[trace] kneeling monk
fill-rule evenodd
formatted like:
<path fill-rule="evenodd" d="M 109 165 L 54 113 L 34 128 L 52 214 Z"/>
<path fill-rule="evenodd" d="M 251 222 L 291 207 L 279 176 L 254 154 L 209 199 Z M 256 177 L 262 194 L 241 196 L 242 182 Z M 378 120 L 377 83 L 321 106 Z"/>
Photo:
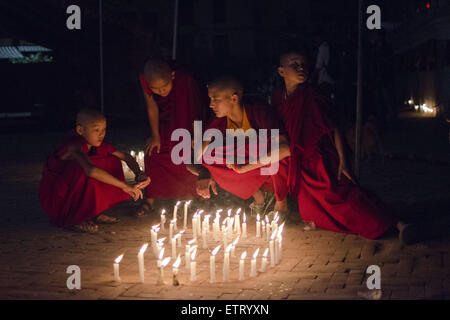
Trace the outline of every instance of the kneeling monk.
<path fill-rule="evenodd" d="M 209 125 L 208 129 L 214 129 L 221 134 L 222 142 L 229 139 L 224 138 L 231 131 L 237 130 L 236 135 L 242 134 L 244 138 L 242 145 L 218 146 L 207 152 L 210 142 L 204 142 L 202 150 L 203 165 L 210 173 L 198 172 L 197 191 L 203 198 L 210 198 L 209 187 L 216 193 L 215 185 L 216 181 L 221 188 L 243 199 L 253 196 L 257 205 L 265 202 L 260 188 L 263 187 L 275 192 L 276 201 L 274 211 L 287 212 L 287 173 L 289 152 L 289 143 L 282 124 L 278 119 L 277 115 L 270 112 L 266 105 L 257 102 L 249 103 L 242 103 L 243 87 L 236 79 L 229 77 L 224 77 L 211 82 L 208 86 L 208 94 L 210 98 L 210 105 L 217 118 Z M 267 130 L 267 135 L 260 135 L 252 141 L 246 143 L 245 136 L 249 137 L 252 131 L 255 135 L 261 129 Z M 274 144 L 272 129 L 278 129 L 279 133 L 275 138 L 279 147 L 271 149 Z M 260 149 L 265 147 L 271 151 L 261 155 Z M 236 159 L 240 160 L 242 164 L 235 163 Z M 263 169 L 267 169 L 267 173 L 263 174 Z M 278 153 L 278 157 L 274 157 L 275 153 Z M 250 162 L 250 158 L 255 160 Z"/>
<path fill-rule="evenodd" d="M 143 196 L 141 189 L 147 186 L 151 180 L 140 170 L 136 161 L 129 155 L 116 150 L 113 146 L 103 140 L 106 132 L 106 118 L 96 110 L 84 109 L 77 114 L 76 129 L 64 143 L 49 156 L 45 164 L 39 190 L 39 196 L 42 207 L 57 226 L 70 228 L 76 231 L 92 233 L 97 231 L 98 227 L 92 220 L 98 223 L 115 223 L 119 220 L 100 213 L 132 197 L 135 201 Z M 124 175 L 121 160 L 125 161 L 136 176 L 137 185 L 130 185 L 124 182 Z"/>
<path fill-rule="evenodd" d="M 306 82 L 309 74 L 306 54 L 291 51 L 281 56 L 278 72 L 284 81 L 284 85 L 273 93 L 272 101 L 275 105 L 285 124 L 290 140 L 291 152 L 288 183 L 291 194 L 297 197 L 301 216 L 305 222 L 314 222 L 317 227 L 334 231 L 360 235 L 366 238 L 374 239 L 379 237 L 394 225 L 400 230 L 400 238 L 406 243 L 413 243 L 417 235 L 411 225 L 406 225 L 385 210 L 380 202 L 372 195 L 358 187 L 351 173 L 346 164 L 343 148 L 343 143 L 339 131 L 326 115 L 326 110 L 328 102 L 324 95 L 313 86 Z"/>

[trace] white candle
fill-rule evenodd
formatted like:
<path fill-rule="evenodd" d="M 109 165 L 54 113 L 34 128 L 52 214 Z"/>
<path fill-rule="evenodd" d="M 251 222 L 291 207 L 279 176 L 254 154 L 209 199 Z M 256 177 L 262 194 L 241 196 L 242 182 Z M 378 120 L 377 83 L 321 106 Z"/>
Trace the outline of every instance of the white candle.
<path fill-rule="evenodd" d="M 282 256 L 282 236 L 278 236 L 280 237 L 277 237 L 277 264 L 280 263 Z"/>
<path fill-rule="evenodd" d="M 187 218 L 188 206 L 190 205 L 191 201 L 187 201 L 186 203 L 185 201 L 184 208 L 184 229 L 187 229 Z"/>
<path fill-rule="evenodd" d="M 266 235 L 265 221 L 263 220 L 261 221 L 262 227 L 262 238 L 263 240 L 266 239 L 267 236 Z"/>
<path fill-rule="evenodd" d="M 165 248 L 161 248 L 161 249 L 158 256 L 157 265 L 158 269 L 161 266 L 162 258 L 163 260 Z"/>
<path fill-rule="evenodd" d="M 247 231 L 246 216 L 245 211 L 244 213 L 242 227 L 242 238 L 247 238 Z"/>
<path fill-rule="evenodd" d="M 274 241 L 276 234 L 275 232 L 274 232 L 271 237 L 269 243 L 270 253 L 271 263 L 271 267 L 274 267 L 275 265 L 275 256 Z"/>
<path fill-rule="evenodd" d="M 195 213 L 194 214 L 192 218 L 192 222 L 193 238 L 196 239 L 197 237 L 197 221 L 196 223 L 197 216 L 197 212 Z"/>
<path fill-rule="evenodd" d="M 156 226 L 152 226 L 151 233 L 151 241 L 154 254 L 157 254 L 157 234 L 159 230 L 159 225 L 154 225 Z"/>
<path fill-rule="evenodd" d="M 178 286 L 179 284 L 179 282 L 177 277 L 179 268 L 181 261 L 180 255 L 179 254 L 176 260 L 172 266 L 173 276 L 173 284 L 174 286 Z"/>
<path fill-rule="evenodd" d="M 233 226 L 234 218 L 231 218 L 230 221 L 231 221 L 228 227 L 228 230 L 227 235 L 229 240 L 231 240 L 233 237 Z"/>
<path fill-rule="evenodd" d="M 161 226 L 161 230 L 164 231 L 165 229 L 165 224 L 166 220 L 165 213 L 166 212 L 163 208 L 161 215 L 161 220 L 160 224 Z"/>
<path fill-rule="evenodd" d="M 186 244 L 185 257 L 185 265 L 188 270 L 190 267 L 190 253 L 191 245 L 193 245 L 196 241 L 196 239 L 192 239 L 194 240 L 189 241 L 187 245 Z"/>
<path fill-rule="evenodd" d="M 263 272 L 267 271 L 266 270 L 267 264 L 267 256 L 269 251 L 269 247 L 268 249 L 267 247 L 264 253 L 262 258 L 262 262 L 260 271 Z"/>
<path fill-rule="evenodd" d="M 216 242 L 218 239 L 219 223 L 219 218 L 216 217 L 213 224 L 213 237 Z"/>
<path fill-rule="evenodd" d="M 260 214 L 257 214 L 256 229 L 256 237 L 259 238 L 261 237 L 261 229 Z"/>
<path fill-rule="evenodd" d="M 217 254 L 220 249 L 221 245 L 218 245 L 212 252 L 210 258 L 210 283 L 215 283 L 215 255 Z"/>
<path fill-rule="evenodd" d="M 160 264 L 159 268 L 160 272 L 159 275 L 159 279 L 157 280 L 157 284 L 165 284 L 164 279 L 164 267 L 169 263 L 171 259 L 170 257 L 166 257 Z"/>
<path fill-rule="evenodd" d="M 246 255 L 246 251 L 244 251 L 241 256 L 239 264 L 239 279 L 240 281 L 244 280 L 245 262 Z"/>
<path fill-rule="evenodd" d="M 169 232 L 169 240 L 172 240 L 173 238 L 174 225 L 175 221 L 173 220 L 170 221 Z"/>
<path fill-rule="evenodd" d="M 138 254 L 138 262 L 140 278 L 141 282 L 144 283 L 144 273 L 145 269 L 144 264 L 144 254 L 147 249 L 148 245 L 148 242 L 141 247 L 141 248 Z"/>
<path fill-rule="evenodd" d="M 183 230 L 178 233 L 179 237 L 177 239 L 178 243 L 177 241 L 177 245 L 180 249 L 182 245 L 181 240 L 183 233 L 184 235 L 185 230 Z"/>
<path fill-rule="evenodd" d="M 176 260 L 176 249 L 177 245 L 176 243 L 177 239 L 179 236 L 179 234 L 177 234 L 173 239 L 172 237 L 171 243 L 172 255 L 172 259 Z"/>
<path fill-rule="evenodd" d="M 130 154 L 134 159 L 136 155 L 135 151 L 131 150 L 130 153 Z"/>
<path fill-rule="evenodd" d="M 265 216 L 266 224 L 266 238 L 268 242 L 270 239 L 271 232 L 270 223 L 267 215 Z"/>
<path fill-rule="evenodd" d="M 241 230 L 240 217 L 241 208 L 240 207 L 237 211 L 237 212 L 235 216 L 235 222 L 234 220 L 235 226 L 235 231 L 237 234 L 241 234 Z"/>
<path fill-rule="evenodd" d="M 124 255 L 125 254 L 122 254 L 116 258 L 114 263 L 113 266 L 115 281 L 119 282 L 121 279 L 120 280 L 119 268 L 119 264 L 121 261 Z"/>
<path fill-rule="evenodd" d="M 177 231 L 177 216 L 178 206 L 179 206 L 181 202 L 179 200 L 174 207 L 173 214 L 174 226 L 174 230 Z"/>
<path fill-rule="evenodd" d="M 190 276 L 191 274 L 190 280 L 192 281 L 196 281 L 196 266 L 195 257 L 197 250 L 197 248 L 195 248 L 192 253 L 191 256 L 191 268 L 190 266 L 191 271 Z"/>
<path fill-rule="evenodd" d="M 239 240 L 239 237 L 238 237 L 232 242 L 231 246 L 232 244 L 231 251 L 231 256 L 234 257 L 235 257 L 235 249 L 237 244 Z"/>
<path fill-rule="evenodd" d="M 229 255 L 231 248 L 231 243 L 230 246 L 229 244 L 224 252 L 224 256 L 223 271 L 223 282 L 228 282 L 229 278 Z"/>
<path fill-rule="evenodd" d="M 251 268 L 250 277 L 256 277 L 256 260 L 260 249 L 258 248 L 254 253 L 252 257 L 251 264 Z"/>

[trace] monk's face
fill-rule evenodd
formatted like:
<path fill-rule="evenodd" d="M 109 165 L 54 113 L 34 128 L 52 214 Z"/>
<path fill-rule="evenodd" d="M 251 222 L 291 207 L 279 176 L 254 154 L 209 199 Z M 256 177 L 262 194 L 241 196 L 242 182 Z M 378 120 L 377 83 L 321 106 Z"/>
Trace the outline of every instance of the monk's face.
<path fill-rule="evenodd" d="M 309 74 L 308 67 L 308 62 L 305 56 L 294 53 L 286 55 L 282 60 L 280 66 L 278 69 L 280 76 L 284 78 L 285 82 L 289 82 L 293 84 L 301 84 L 305 82 L 308 78 Z"/>
<path fill-rule="evenodd" d="M 148 83 L 150 88 L 152 92 L 158 95 L 165 97 L 169 95 L 171 91 L 173 86 L 173 82 L 175 74 L 173 71 L 169 77 L 161 78 L 157 80 L 152 81 Z"/>
<path fill-rule="evenodd" d="M 208 90 L 208 95 L 210 99 L 210 107 L 218 118 L 224 117 L 229 115 L 235 105 L 238 104 L 239 99 L 238 99 L 237 95 L 232 92 L 232 90 L 220 90 L 211 86 Z"/>
<path fill-rule="evenodd" d="M 87 124 L 77 125 L 76 129 L 77 133 L 84 137 L 84 138 L 89 146 L 99 147 L 102 143 L 104 139 L 106 132 L 106 120 L 102 119 L 104 120 L 99 120 L 86 123 Z"/>

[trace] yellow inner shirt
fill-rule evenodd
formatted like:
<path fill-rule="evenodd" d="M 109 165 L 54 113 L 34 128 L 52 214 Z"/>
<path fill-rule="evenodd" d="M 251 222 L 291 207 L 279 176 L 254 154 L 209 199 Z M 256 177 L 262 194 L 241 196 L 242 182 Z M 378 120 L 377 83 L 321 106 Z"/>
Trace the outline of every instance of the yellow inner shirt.
<path fill-rule="evenodd" d="M 236 123 L 232 122 L 227 116 L 227 129 L 235 129 L 233 130 L 242 129 L 244 132 L 252 128 L 249 122 L 244 107 L 243 112 L 243 117 L 242 126 L 243 127 L 239 128 Z"/>

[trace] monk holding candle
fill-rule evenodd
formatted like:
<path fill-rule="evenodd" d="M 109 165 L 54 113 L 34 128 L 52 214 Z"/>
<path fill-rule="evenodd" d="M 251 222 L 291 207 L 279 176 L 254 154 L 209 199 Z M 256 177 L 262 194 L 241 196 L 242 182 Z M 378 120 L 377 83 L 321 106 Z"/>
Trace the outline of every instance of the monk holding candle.
<path fill-rule="evenodd" d="M 294 51 L 281 55 L 278 72 L 284 81 L 284 85 L 273 93 L 272 100 L 283 120 L 289 136 L 291 153 L 288 182 L 289 189 L 292 195 L 297 197 L 301 216 L 305 222 L 314 222 L 317 227 L 334 231 L 360 235 L 366 238 L 375 239 L 379 237 L 395 225 L 400 232 L 400 239 L 406 244 L 418 241 L 418 234 L 415 225 L 406 225 L 385 210 L 380 202 L 372 195 L 362 190 L 358 185 L 347 165 L 343 149 L 343 141 L 338 130 L 327 115 L 325 111 L 329 103 L 326 97 L 307 81 L 309 73 L 307 56 L 301 52 Z"/>
<path fill-rule="evenodd" d="M 100 213 L 132 197 L 135 201 L 143 196 L 141 189 L 146 187 L 150 183 L 150 179 L 141 171 L 136 161 L 128 154 L 120 152 L 104 140 L 106 129 L 106 119 L 100 112 L 90 109 L 84 109 L 77 114 L 75 129 L 61 146 L 49 156 L 45 164 L 39 190 L 39 196 L 42 207 L 57 226 L 70 228 L 75 231 L 93 233 L 98 231 L 98 224 L 106 224 L 116 223 L 120 220 Z M 138 184 L 132 185 L 125 183 L 121 160 L 125 161 L 135 175 Z"/>
<path fill-rule="evenodd" d="M 196 167 L 192 171 L 199 175 L 197 183 L 197 191 L 201 197 L 210 198 L 210 186 L 216 195 L 217 193 L 215 185 L 216 181 L 221 188 L 243 199 L 253 196 L 257 204 L 264 203 L 264 197 L 261 188 L 267 189 L 275 192 L 276 201 L 274 211 L 287 212 L 287 173 L 289 152 L 289 143 L 281 122 L 276 115 L 267 106 L 260 102 L 243 102 L 243 87 L 237 80 L 231 77 L 223 77 L 212 82 L 208 86 L 208 94 L 210 98 L 210 107 L 214 112 L 217 118 L 209 125 L 208 129 L 215 129 L 222 133 L 224 145 L 228 128 L 234 130 L 242 129 L 241 134 L 246 134 L 253 128 L 257 134 L 259 129 L 267 129 L 267 137 L 257 137 L 255 150 L 261 148 L 263 143 L 267 145 L 267 153 L 263 160 L 254 154 L 250 154 L 251 146 L 249 142 L 242 146 L 225 146 L 215 149 L 214 157 L 222 159 L 221 163 L 208 164 L 207 160 L 211 158 L 212 154 L 208 155 L 207 150 L 210 142 L 204 142 L 202 147 L 203 165 L 207 170 Z M 278 129 L 279 133 L 276 137 L 279 147 L 271 150 L 271 137 L 273 129 Z M 246 158 L 243 164 L 238 164 L 239 152 L 242 148 Z M 272 166 L 274 170 L 269 175 L 262 174 L 261 168 Z M 227 158 L 230 154 L 234 162 L 227 164 Z M 278 157 L 274 161 L 271 157 L 272 153 L 278 153 Z M 254 159 L 254 164 L 249 161 L 250 157 Z"/>
<path fill-rule="evenodd" d="M 171 158 L 171 151 L 176 142 L 171 142 L 171 134 L 176 129 L 186 129 L 192 134 L 194 120 L 203 120 L 205 110 L 206 94 L 202 95 L 199 85 L 185 69 L 172 69 L 167 62 L 153 57 L 146 62 L 143 73 L 139 76 L 144 93 L 151 130 L 151 135 L 146 144 L 145 165 L 145 172 L 151 179 L 152 183 L 146 189 L 146 199 L 138 216 L 143 215 L 153 209 L 154 198 L 191 198 L 197 196 L 195 185 L 196 177 L 186 169 L 184 164 L 175 165 Z"/>

